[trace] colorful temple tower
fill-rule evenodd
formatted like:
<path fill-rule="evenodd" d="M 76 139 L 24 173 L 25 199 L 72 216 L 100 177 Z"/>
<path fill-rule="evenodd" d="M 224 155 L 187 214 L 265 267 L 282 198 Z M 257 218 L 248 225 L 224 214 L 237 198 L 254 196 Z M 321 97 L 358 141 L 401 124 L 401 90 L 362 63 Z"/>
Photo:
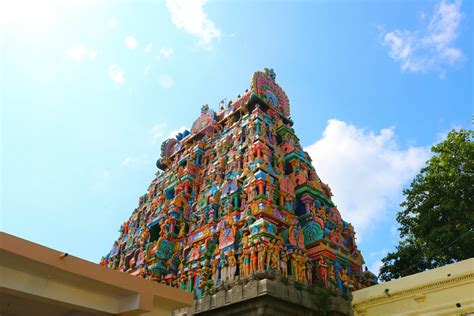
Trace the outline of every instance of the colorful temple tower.
<path fill-rule="evenodd" d="M 236 99 L 221 107 L 217 113 L 205 105 L 191 129 L 163 142 L 157 165 L 159 169 L 146 194 L 139 198 L 139 204 L 130 217 L 120 228 L 120 235 L 109 254 L 101 260 L 103 265 L 141 277 L 154 280 L 195 293 L 197 301 L 220 290 L 259 277 L 275 276 L 300 288 L 309 287 L 316 283 L 344 296 L 352 291 L 377 282 L 372 274 L 361 271 L 364 260 L 355 242 L 355 233 L 351 224 L 343 220 L 331 197 L 331 190 L 318 176 L 309 156 L 302 148 L 294 132 L 287 95 L 275 81 L 275 73 L 270 68 L 253 74 L 250 89 Z"/>

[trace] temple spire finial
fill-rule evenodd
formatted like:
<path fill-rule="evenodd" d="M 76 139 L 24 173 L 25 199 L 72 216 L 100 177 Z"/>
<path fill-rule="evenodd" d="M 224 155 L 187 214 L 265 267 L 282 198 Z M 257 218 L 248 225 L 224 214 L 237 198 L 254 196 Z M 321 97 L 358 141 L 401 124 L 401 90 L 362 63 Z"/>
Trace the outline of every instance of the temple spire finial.
<path fill-rule="evenodd" d="M 264 68 L 264 73 L 268 76 L 274 81 L 276 80 L 276 74 L 273 69 L 274 68 Z"/>
<path fill-rule="evenodd" d="M 206 104 L 202 106 L 201 109 L 201 113 L 204 113 L 208 111 L 209 110 L 209 106 L 210 105 Z"/>

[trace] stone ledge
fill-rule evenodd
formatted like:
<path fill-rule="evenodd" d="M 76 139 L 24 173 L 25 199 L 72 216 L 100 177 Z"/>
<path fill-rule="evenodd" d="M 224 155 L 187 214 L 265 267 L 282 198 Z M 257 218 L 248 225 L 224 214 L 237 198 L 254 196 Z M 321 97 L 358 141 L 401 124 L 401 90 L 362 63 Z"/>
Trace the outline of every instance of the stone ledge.
<path fill-rule="evenodd" d="M 319 315 L 317 307 L 312 300 L 313 293 L 306 289 L 299 289 L 291 284 L 286 284 L 278 280 L 263 279 L 261 280 L 251 280 L 244 284 L 235 283 L 229 290 L 221 289 L 215 294 L 203 298 L 195 301 L 192 307 L 180 309 L 173 312 L 173 316 L 206 315 L 224 315 L 228 314 L 249 315 L 266 315 L 275 314 L 298 315 Z M 341 297 L 332 297 L 330 315 L 352 315 L 352 311 L 350 302 Z"/>

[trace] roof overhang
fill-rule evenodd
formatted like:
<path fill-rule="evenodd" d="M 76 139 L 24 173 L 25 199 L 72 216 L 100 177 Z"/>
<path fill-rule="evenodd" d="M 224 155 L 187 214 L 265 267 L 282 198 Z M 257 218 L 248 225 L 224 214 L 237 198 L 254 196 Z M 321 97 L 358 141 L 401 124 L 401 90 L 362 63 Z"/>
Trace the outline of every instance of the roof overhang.
<path fill-rule="evenodd" d="M 161 313 L 192 305 L 193 301 L 192 294 L 161 284 L 122 273 L 70 255 L 65 256 L 60 252 L 8 234 L 0 232 L 0 291 L 3 297 L 1 304 L 7 304 L 5 297 L 15 298 L 17 303 L 23 300 L 31 300 L 64 307 L 69 309 L 87 312 L 93 315 L 109 314 L 132 315 L 157 311 Z"/>

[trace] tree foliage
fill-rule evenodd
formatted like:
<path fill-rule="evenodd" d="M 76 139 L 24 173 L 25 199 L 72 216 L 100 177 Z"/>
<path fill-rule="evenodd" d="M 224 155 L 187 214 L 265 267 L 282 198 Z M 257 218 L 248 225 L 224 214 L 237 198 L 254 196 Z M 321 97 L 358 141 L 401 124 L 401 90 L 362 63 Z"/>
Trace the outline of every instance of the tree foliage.
<path fill-rule="evenodd" d="M 400 204 L 402 209 L 397 215 L 401 240 L 395 251 L 390 253 L 383 259 L 379 277 L 385 281 L 419 272 L 469 258 L 474 257 L 474 145 L 472 141 L 474 132 L 462 129 L 458 131 L 452 129 L 445 140 L 430 149 L 435 155 L 428 160 L 426 165 L 415 178 L 408 189 L 403 190 L 405 201 Z"/>

